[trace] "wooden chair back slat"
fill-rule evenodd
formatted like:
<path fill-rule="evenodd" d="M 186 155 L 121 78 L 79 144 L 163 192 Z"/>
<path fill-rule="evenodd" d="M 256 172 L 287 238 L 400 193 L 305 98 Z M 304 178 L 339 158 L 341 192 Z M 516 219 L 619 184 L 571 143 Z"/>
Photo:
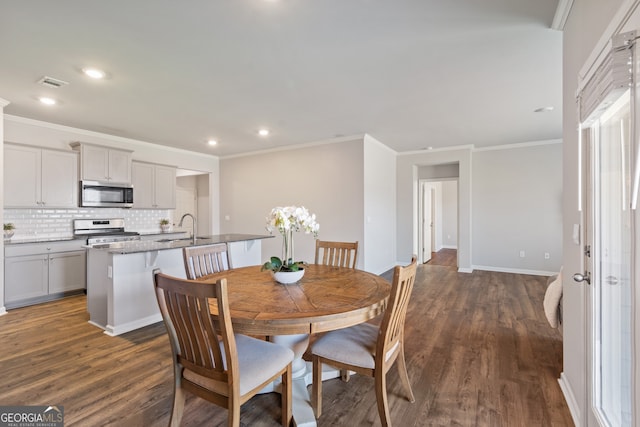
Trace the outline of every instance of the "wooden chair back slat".
<path fill-rule="evenodd" d="M 315 264 L 319 264 L 352 268 L 355 268 L 357 260 L 358 242 L 340 242 L 316 240 Z"/>
<path fill-rule="evenodd" d="M 415 280 L 417 269 L 417 259 L 414 255 L 411 264 L 405 267 L 399 266 L 394 267 L 394 274 L 392 282 L 392 286 L 387 306 L 380 327 L 380 338 L 377 344 L 376 357 L 382 357 L 381 362 L 386 363 L 393 361 L 394 357 L 392 357 L 400 348 L 402 344 L 405 320 L 409 302 Z"/>
<path fill-rule="evenodd" d="M 212 274 L 232 269 L 227 245 L 226 243 L 220 243 L 218 244 L 188 247 L 183 248 L 183 257 L 187 278 L 192 280 Z"/>
<path fill-rule="evenodd" d="M 172 326 L 168 331 L 177 360 L 185 367 L 208 377 L 226 381 L 228 368 L 234 364 L 231 356 L 235 355 L 235 343 L 228 311 L 228 301 L 225 308 L 226 292 L 226 279 L 222 279 L 214 283 L 187 281 L 159 273 L 154 275 L 156 283 L 156 290 L 161 312 L 166 323 Z M 212 299 L 217 301 L 218 312 L 224 314 L 218 316 L 218 324 L 214 323 L 209 311 L 209 303 Z M 221 346 L 225 347 L 227 368 L 226 369 Z M 216 324 L 220 325 L 219 331 Z"/>

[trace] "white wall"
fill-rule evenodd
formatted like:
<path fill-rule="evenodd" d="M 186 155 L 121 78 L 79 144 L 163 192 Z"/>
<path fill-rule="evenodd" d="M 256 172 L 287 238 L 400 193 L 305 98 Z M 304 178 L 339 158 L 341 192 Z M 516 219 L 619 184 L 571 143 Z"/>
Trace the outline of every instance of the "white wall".
<path fill-rule="evenodd" d="M 398 158 L 397 198 L 398 208 L 397 234 L 398 258 L 401 262 L 418 250 L 418 178 L 441 178 L 441 172 L 433 165 L 458 164 L 458 266 L 460 271 L 469 272 L 475 268 L 497 271 L 507 271 L 534 274 L 551 274 L 558 271 L 561 264 L 562 242 L 562 212 L 561 208 L 562 186 L 561 172 L 562 146 L 558 140 L 493 147 L 489 149 L 474 149 L 470 147 L 406 153 L 399 153 Z M 521 249 L 525 250 L 525 262 L 518 256 Z M 548 261 L 544 259 L 544 252 L 549 252 L 551 257 Z M 544 227 L 544 232 L 538 232 L 537 227 Z M 527 251 L 534 256 L 527 258 Z"/>
<path fill-rule="evenodd" d="M 452 178 L 457 178 L 459 175 L 459 166 L 456 162 L 451 164 L 438 164 L 429 166 L 419 167 L 419 179 L 424 180 L 432 180 Z"/>
<path fill-rule="evenodd" d="M 209 189 L 210 179 L 210 175 L 197 175 L 196 178 L 197 202 L 197 218 L 216 218 L 216 230 L 219 230 L 219 219 L 220 215 L 218 209 L 219 207 L 217 202 L 215 206 L 209 201 L 210 197 L 210 193 Z M 203 236 L 215 234 L 212 231 L 213 224 L 199 223 L 198 226 L 198 234 Z M 215 182 L 218 182 L 218 176 L 215 177 Z"/>
<path fill-rule="evenodd" d="M 457 249 L 458 229 L 458 184 L 457 180 L 441 181 L 442 219 L 441 223 L 442 225 L 442 247 L 452 249 Z"/>
<path fill-rule="evenodd" d="M 578 87 L 578 74 L 614 15 L 621 5 L 630 3 L 625 0 L 582 0 L 574 2 L 564 30 L 563 39 L 563 239 L 563 263 L 565 273 L 563 279 L 563 333 L 564 363 L 561 383 L 577 426 L 586 425 L 587 398 L 585 357 L 586 353 L 585 324 L 585 292 L 589 289 L 570 280 L 573 273 L 582 271 L 582 247 L 573 243 L 572 234 L 573 224 L 581 224 L 581 215 L 578 209 L 578 196 L 579 192 L 578 177 L 578 138 L 577 127 L 579 123 L 575 98 Z"/>
<path fill-rule="evenodd" d="M 542 144 L 525 144 L 492 148 L 488 150 L 475 150 L 473 154 L 472 179 L 473 184 L 472 201 L 472 228 L 473 232 L 472 257 L 475 269 L 552 275 L 560 270 L 562 251 L 562 149 L 561 140 Z M 545 253 L 549 253 L 550 259 L 544 259 Z M 523 250 L 525 257 L 519 256 Z"/>
<path fill-rule="evenodd" d="M 314 144 L 279 150 L 273 150 L 241 156 L 222 158 L 220 162 L 220 181 L 221 185 L 220 212 L 222 218 L 221 233 L 241 232 L 246 233 L 265 234 L 266 217 L 274 206 L 303 205 L 316 215 L 320 225 L 319 238 L 325 240 L 356 241 L 365 242 L 364 223 L 364 171 L 363 138 L 359 137 L 328 144 Z M 312 236 L 299 233 L 295 237 L 295 257 L 299 260 L 314 262 L 315 242 Z M 271 256 L 282 256 L 282 237 L 277 233 L 274 239 L 263 240 L 262 254 L 265 261 Z M 358 267 L 364 269 L 364 256 L 359 256 Z"/>
<path fill-rule="evenodd" d="M 390 269 L 395 265 L 396 255 L 395 227 L 388 225 L 396 225 L 396 205 L 395 201 L 396 183 L 396 153 L 370 136 L 365 134 L 364 141 L 364 215 L 363 219 L 364 227 L 364 242 L 359 243 L 364 250 L 359 250 L 359 258 L 364 258 L 364 270 L 380 274 Z"/>

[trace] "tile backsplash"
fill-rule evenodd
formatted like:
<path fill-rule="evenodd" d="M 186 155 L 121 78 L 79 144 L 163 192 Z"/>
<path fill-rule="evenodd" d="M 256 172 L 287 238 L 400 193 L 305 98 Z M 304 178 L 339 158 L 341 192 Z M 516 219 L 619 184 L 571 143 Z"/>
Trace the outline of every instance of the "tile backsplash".
<path fill-rule="evenodd" d="M 88 208 L 66 209 L 46 209 L 34 208 L 32 209 L 4 209 L 4 223 L 13 223 L 15 227 L 15 233 L 13 240 L 41 238 L 65 238 L 73 236 L 73 219 L 82 219 L 124 218 L 126 231 L 149 232 L 160 232 L 160 227 L 159 223 L 160 219 L 167 218 L 173 223 L 173 210 L 122 209 L 118 208 Z"/>

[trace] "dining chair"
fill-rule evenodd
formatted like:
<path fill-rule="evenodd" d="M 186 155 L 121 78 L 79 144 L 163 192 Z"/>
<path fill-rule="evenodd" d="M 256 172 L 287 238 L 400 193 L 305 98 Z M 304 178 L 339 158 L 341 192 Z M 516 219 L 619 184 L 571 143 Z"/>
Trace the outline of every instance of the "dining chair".
<path fill-rule="evenodd" d="M 219 244 L 183 247 L 183 256 L 187 279 L 194 280 L 204 276 L 231 269 L 231 264 L 227 244 L 225 243 L 217 243 Z"/>
<path fill-rule="evenodd" d="M 214 283 L 188 280 L 165 275 L 157 269 L 153 272 L 157 300 L 167 329 L 172 350 L 174 374 L 174 396 L 170 421 L 170 427 L 179 426 L 183 413 L 185 399 L 188 392 L 228 409 L 228 426 L 238 427 L 240 423 L 240 406 L 274 380 L 281 380 L 281 400 L 282 426 L 289 427 L 292 419 L 292 362 L 294 355 L 291 350 L 279 345 L 234 333 L 229 309 L 226 278 L 221 278 Z M 218 314 L 215 321 L 210 313 L 210 304 Z"/>
<path fill-rule="evenodd" d="M 383 426 L 391 426 L 386 388 L 386 373 L 397 360 L 400 379 L 407 393 L 408 401 L 415 402 L 408 375 L 404 354 L 404 326 L 408 304 L 415 279 L 417 267 L 417 257 L 413 255 L 411 263 L 406 267 L 395 266 L 390 296 L 380 326 L 365 323 L 325 333 L 313 343 L 311 350 L 313 370 L 312 403 L 317 419 L 322 415 L 322 364 L 327 364 L 340 369 L 345 369 L 374 378 L 378 412 Z"/>
<path fill-rule="evenodd" d="M 316 240 L 315 264 L 322 264 L 332 266 L 338 266 L 342 267 L 355 268 L 357 260 L 358 242 L 348 242 L 326 241 Z M 350 372 L 347 370 L 340 370 L 340 376 L 343 381 L 348 382 L 350 378 Z"/>
<path fill-rule="evenodd" d="M 337 266 L 355 268 L 357 259 L 358 246 L 358 242 L 346 242 L 326 241 L 316 240 L 315 264 L 321 264 L 333 266 Z"/>

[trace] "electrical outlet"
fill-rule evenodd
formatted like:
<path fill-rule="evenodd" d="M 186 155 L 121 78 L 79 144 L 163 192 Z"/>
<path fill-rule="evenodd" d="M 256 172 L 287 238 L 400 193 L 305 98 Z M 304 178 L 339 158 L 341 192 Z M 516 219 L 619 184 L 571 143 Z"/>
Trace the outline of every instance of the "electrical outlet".
<path fill-rule="evenodd" d="M 550 259 L 550 254 L 547 252 L 545 252 L 544 255 L 544 259 Z"/>
<path fill-rule="evenodd" d="M 521 250 L 519 254 L 520 257 L 523 258 L 525 257 L 525 251 L 523 250 Z"/>

